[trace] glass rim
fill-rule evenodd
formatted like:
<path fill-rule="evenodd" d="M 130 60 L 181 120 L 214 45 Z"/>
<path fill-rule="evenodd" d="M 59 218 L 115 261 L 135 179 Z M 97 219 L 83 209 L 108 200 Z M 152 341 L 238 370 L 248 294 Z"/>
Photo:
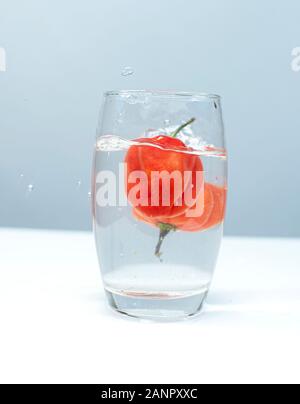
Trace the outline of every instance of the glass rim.
<path fill-rule="evenodd" d="M 171 90 L 109 90 L 104 93 L 105 97 L 112 96 L 117 96 L 124 97 L 127 95 L 147 95 L 160 97 L 164 98 L 178 98 L 182 97 L 191 98 L 199 98 L 219 100 L 221 99 L 221 96 L 216 94 L 211 93 L 199 92 L 195 92 Z"/>

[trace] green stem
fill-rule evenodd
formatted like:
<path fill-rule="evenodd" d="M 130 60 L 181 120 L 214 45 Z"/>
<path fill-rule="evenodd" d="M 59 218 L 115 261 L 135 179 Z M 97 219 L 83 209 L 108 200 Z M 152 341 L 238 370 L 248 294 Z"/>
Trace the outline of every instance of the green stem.
<path fill-rule="evenodd" d="M 155 249 L 155 256 L 159 258 L 161 261 L 161 254 L 162 256 L 161 249 L 164 240 L 168 234 L 172 231 L 176 231 L 176 227 L 174 225 L 163 223 L 159 223 L 158 227 L 160 231 L 159 235 L 159 239 Z M 190 120 L 185 123 L 184 123 L 173 133 L 171 137 L 176 138 L 179 133 L 186 127 L 190 125 L 196 120 L 195 118 L 191 118 Z"/>
<path fill-rule="evenodd" d="M 171 231 L 176 231 L 176 227 L 170 224 L 160 223 L 159 222 L 159 227 L 160 231 L 158 243 L 157 243 L 155 251 L 155 256 L 161 259 L 161 254 L 162 256 L 161 249 L 162 245 L 165 238 Z"/>
<path fill-rule="evenodd" d="M 190 120 L 180 126 L 172 135 L 173 138 L 176 138 L 179 133 L 186 127 L 190 125 L 194 122 L 195 122 L 196 118 L 191 118 Z"/>

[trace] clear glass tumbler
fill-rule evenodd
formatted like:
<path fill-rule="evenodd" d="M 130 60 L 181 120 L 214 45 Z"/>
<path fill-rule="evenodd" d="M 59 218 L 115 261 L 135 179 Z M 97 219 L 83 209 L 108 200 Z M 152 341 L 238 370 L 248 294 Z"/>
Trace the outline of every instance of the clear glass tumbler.
<path fill-rule="evenodd" d="M 227 188 L 227 163 L 220 97 L 216 95 L 165 91 L 112 91 L 105 94 L 99 122 L 95 149 L 93 177 L 93 208 L 95 239 L 104 286 L 110 307 L 121 313 L 140 318 L 172 320 L 186 318 L 199 313 L 210 287 L 222 238 Z"/>

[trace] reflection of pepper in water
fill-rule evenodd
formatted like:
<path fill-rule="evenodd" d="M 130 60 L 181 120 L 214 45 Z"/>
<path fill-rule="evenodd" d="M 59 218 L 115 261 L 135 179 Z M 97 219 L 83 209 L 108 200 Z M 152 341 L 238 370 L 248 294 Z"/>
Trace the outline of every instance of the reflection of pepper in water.
<path fill-rule="evenodd" d="M 159 240 L 155 250 L 155 255 L 161 257 L 161 248 L 164 238 L 172 231 L 181 230 L 179 231 L 196 232 L 206 230 L 222 222 L 224 218 L 226 195 L 226 189 L 208 183 L 204 184 L 204 195 L 201 199 L 203 205 L 201 214 L 197 217 L 190 217 L 189 210 L 195 209 L 195 205 L 189 207 L 185 201 L 185 195 L 188 191 L 194 201 L 201 197 L 197 192 L 203 191 L 196 182 L 197 178 L 197 172 L 203 172 L 203 165 L 199 156 L 191 154 L 192 150 L 176 137 L 183 128 L 193 123 L 195 119 L 193 118 L 178 128 L 172 136 L 161 135 L 151 138 L 140 138 L 135 141 L 142 145 L 134 145 L 129 148 L 125 160 L 127 167 L 126 185 L 129 202 L 134 206 L 133 213 L 135 218 L 153 226 L 158 227 L 160 231 Z M 143 172 L 147 177 L 147 188 L 144 193 L 141 193 L 138 203 L 133 197 L 131 192 L 136 185 L 129 181 L 130 174 L 134 172 Z M 184 187 L 175 187 L 174 181 L 170 181 L 170 204 L 164 207 L 163 192 L 163 181 L 164 175 L 168 176 L 175 172 L 181 176 Z M 191 172 L 191 177 L 186 185 L 183 180 L 185 172 Z M 160 180 L 152 176 L 153 171 L 161 174 Z M 151 200 L 157 200 L 156 206 L 151 206 Z M 153 192 L 159 193 L 154 196 Z"/>

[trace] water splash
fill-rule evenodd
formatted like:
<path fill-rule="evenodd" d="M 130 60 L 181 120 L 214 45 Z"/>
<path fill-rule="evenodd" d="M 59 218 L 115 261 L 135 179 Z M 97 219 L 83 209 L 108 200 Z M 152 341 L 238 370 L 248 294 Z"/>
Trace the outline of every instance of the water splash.
<path fill-rule="evenodd" d="M 121 73 L 123 77 L 125 77 L 132 76 L 134 73 L 134 71 L 132 67 L 128 66 L 127 66 L 123 68 Z"/>
<path fill-rule="evenodd" d="M 111 135 L 107 135 L 99 138 L 96 143 L 96 150 L 99 151 L 103 151 L 107 152 L 112 151 L 121 151 L 121 150 L 129 148 L 131 146 L 131 142 L 127 140 L 121 138 L 117 136 Z"/>
<path fill-rule="evenodd" d="M 211 145 L 204 141 L 200 138 L 195 136 L 193 137 L 188 136 L 187 134 L 181 133 L 177 138 L 185 139 L 184 143 L 191 149 L 184 150 L 183 152 L 181 148 L 178 149 L 174 148 L 169 149 L 156 144 L 150 143 L 143 143 L 142 147 L 148 146 L 167 151 L 171 151 L 175 152 L 201 156 L 201 155 L 221 158 L 226 159 L 227 156 L 225 148 L 218 148 L 213 145 Z M 138 141 L 124 139 L 114 135 L 101 136 L 101 137 L 97 139 L 96 146 L 96 152 L 105 152 L 122 151 L 127 149 L 132 146 L 142 146 Z M 146 136 L 150 138 L 156 135 L 164 135 L 164 129 L 154 130 L 149 130 L 145 133 L 149 136 Z M 168 128 L 168 132 L 172 133 L 171 132 L 177 129 L 177 125 L 174 129 Z"/>
<path fill-rule="evenodd" d="M 138 103 L 139 102 L 139 98 L 135 95 L 134 94 L 130 94 L 130 95 L 125 96 L 126 102 L 129 104 L 133 105 Z"/>
<path fill-rule="evenodd" d="M 139 104 L 143 104 L 144 108 L 149 108 L 151 104 L 150 105 L 151 96 L 148 94 L 141 92 L 128 92 L 121 95 L 121 96 L 125 101 L 127 103 L 132 105 Z"/>

